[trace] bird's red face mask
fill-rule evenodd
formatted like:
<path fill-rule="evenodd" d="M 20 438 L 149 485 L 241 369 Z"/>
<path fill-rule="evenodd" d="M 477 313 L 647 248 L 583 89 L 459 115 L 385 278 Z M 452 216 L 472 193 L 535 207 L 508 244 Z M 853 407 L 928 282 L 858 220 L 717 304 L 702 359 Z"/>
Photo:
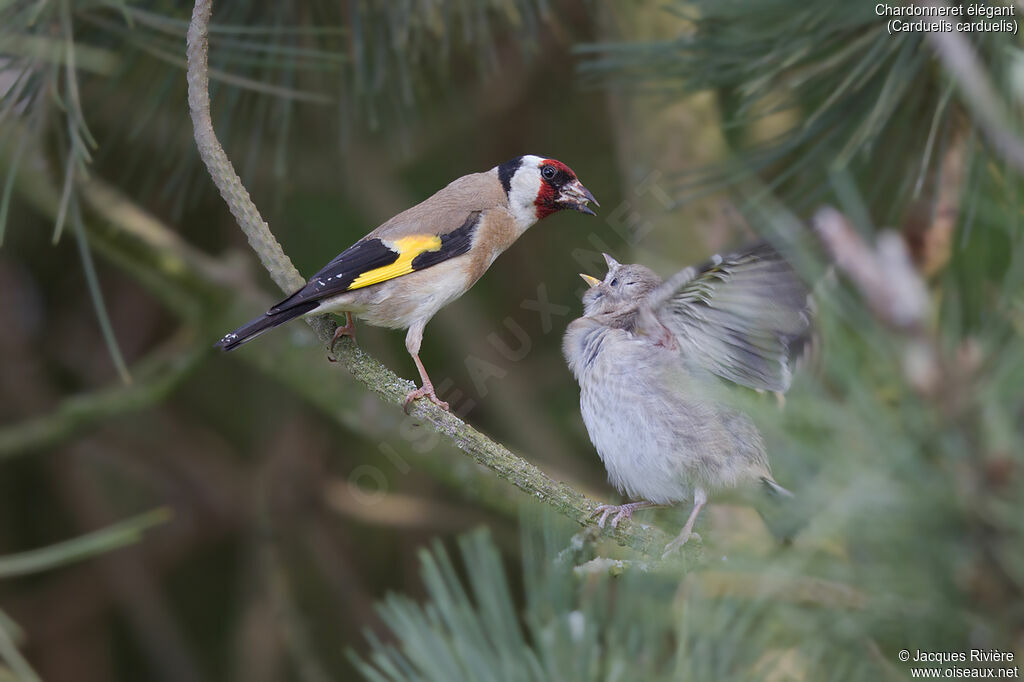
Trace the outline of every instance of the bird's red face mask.
<path fill-rule="evenodd" d="M 575 174 L 568 166 L 554 159 L 544 159 L 539 167 L 541 182 L 535 202 L 538 220 L 560 210 L 569 209 L 590 215 L 596 215 L 588 205 L 588 201 L 600 206 L 593 195 L 578 179 Z"/>

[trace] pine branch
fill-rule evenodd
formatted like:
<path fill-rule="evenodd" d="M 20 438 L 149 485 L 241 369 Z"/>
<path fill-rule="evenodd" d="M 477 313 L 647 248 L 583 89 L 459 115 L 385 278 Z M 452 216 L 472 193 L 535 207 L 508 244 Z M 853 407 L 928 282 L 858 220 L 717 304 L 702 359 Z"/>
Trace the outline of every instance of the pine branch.
<path fill-rule="evenodd" d="M 974 115 L 973 123 L 980 129 L 996 154 L 1000 155 L 1020 173 L 1024 173 L 1024 142 L 1014 131 L 1015 127 L 989 77 L 989 72 L 974 50 L 965 32 L 958 30 L 950 32 L 928 31 L 923 34 L 960 91 L 964 104 Z M 924 6 L 949 7 L 945 0 L 931 0 L 918 3 Z"/>
<path fill-rule="evenodd" d="M 52 413 L 0 428 L 0 460 L 52 447 L 109 418 L 144 410 L 158 403 L 175 389 L 206 353 L 206 348 L 194 347 L 179 355 L 161 351 L 143 361 L 135 371 L 136 381 L 129 385 L 121 385 L 70 398 L 62 402 Z"/>
<path fill-rule="evenodd" d="M 257 309 L 266 309 L 273 301 L 234 263 L 217 261 L 182 240 L 177 232 L 101 181 L 94 178 L 81 186 L 82 197 L 90 210 L 85 217 L 90 243 L 99 254 L 146 286 L 150 294 L 187 321 L 201 321 L 203 328 L 221 328 Z M 462 496 L 502 515 L 516 515 L 516 492 L 467 458 L 455 454 L 456 449 L 446 442 L 442 448 L 409 447 L 402 439 L 393 437 L 397 421 L 383 414 L 369 419 L 349 381 L 324 381 L 322 355 L 296 352 L 286 335 L 270 335 L 233 356 L 286 387 L 339 426 L 369 441 L 395 447 L 387 456 L 400 473 L 415 465 L 435 479 L 459 491 Z M 53 221 L 60 192 L 40 161 L 39 151 L 29 147 L 24 153 L 34 162 L 23 165 L 12 184 L 21 198 L 47 218 Z M 53 447 L 94 424 L 102 415 L 95 410 L 71 428 L 61 424 L 47 436 L 46 447 Z M 0 127 L 0 169 L 9 170 L 13 165 L 12 146 L 3 141 L 25 139 L 28 135 L 18 126 Z M 33 445 L 34 437 L 10 436 L 18 441 L 6 455 L 17 456 L 22 446 Z M 26 425 L 19 424 L 0 431 L 0 442 Z M 102 392 L 81 398 L 86 401 L 102 396 Z M 230 307 L 222 305 L 224 297 L 230 297 Z M 132 390 L 120 387 L 111 392 Z"/>
<path fill-rule="evenodd" d="M 187 35 L 187 75 L 190 107 L 198 150 L 213 180 L 264 266 L 281 289 L 288 295 L 306 283 L 283 251 L 255 206 L 219 142 L 212 126 L 208 88 L 208 25 L 212 10 L 212 0 L 197 0 Z M 428 401 L 417 401 L 412 413 L 449 439 L 462 451 L 523 491 L 584 526 L 589 525 L 597 503 L 565 484 L 553 480 L 536 467 L 474 429 L 456 416 L 440 409 Z M 400 405 L 414 384 L 397 376 L 373 358 L 347 341 L 337 351 L 338 358 L 354 377 L 387 402 Z M 627 522 L 610 531 L 618 542 L 644 552 L 659 551 L 667 538 L 663 532 Z M 306 319 L 324 344 L 330 343 L 336 325 L 327 316 Z"/>
<path fill-rule="evenodd" d="M 116 190 L 95 179 L 83 184 L 82 196 L 90 210 L 85 221 L 91 243 L 100 255 L 117 264 L 146 285 L 152 294 L 187 319 L 203 319 L 211 325 L 211 308 L 218 308 L 216 316 L 235 319 L 271 302 L 255 292 L 255 286 L 235 268 L 210 258 L 181 240 L 174 231 L 141 209 Z M 411 449 L 399 455 L 435 478 L 463 490 L 464 495 L 501 514 L 512 512 L 509 490 L 499 479 L 511 481 L 526 493 L 550 505 L 584 526 L 592 525 L 589 515 L 598 503 L 547 476 L 536 467 L 519 458 L 446 412 L 424 416 L 415 409 L 413 417 L 426 420 L 440 433 L 448 435 L 450 443 L 500 475 L 493 478 L 465 459 L 463 468 L 435 448 L 423 454 Z M 308 353 L 296 353 L 283 336 L 270 335 L 237 357 L 284 384 L 342 426 L 372 441 L 384 439 L 386 426 L 359 415 L 348 381 L 323 381 L 324 363 Z M 14 184 L 18 195 L 51 219 L 60 193 L 40 163 L 23 164 Z M 624 521 L 615 531 L 604 531 L 621 544 L 643 551 L 658 552 L 670 538 L 659 530 Z M 381 396 L 399 405 L 412 384 L 396 377 L 374 359 L 355 348 L 353 363 L 367 363 L 398 387 L 389 393 L 381 386 L 369 385 Z M 11 168 L 13 146 L 2 141 L 18 139 L 24 131 L 8 125 L 0 136 L 0 168 Z M 92 423 L 89 419 L 68 430 L 63 425 L 55 443 Z M 226 312 L 218 310 L 225 291 L 231 293 L 233 304 Z M 29 148 L 26 158 L 37 159 L 35 151 Z M 493 462 L 491 453 L 497 451 L 500 462 Z M 444 420 L 444 429 L 438 427 L 438 420 Z M 112 394 L 109 399 L 122 402 Z"/>
<path fill-rule="evenodd" d="M 5 579 L 47 571 L 104 554 L 139 541 L 144 532 L 171 519 L 172 513 L 169 507 L 160 507 L 77 537 L 40 548 L 11 555 L 0 556 L 0 578 Z"/>
<path fill-rule="evenodd" d="M 4 661 L 10 668 L 15 677 L 11 678 L 23 682 L 41 682 L 41 679 L 18 649 L 17 642 L 11 631 L 15 625 L 12 621 L 4 612 L 0 611 L 0 660 Z M 4 679 L 3 673 L 4 669 L 0 666 L 0 680 Z"/>
<path fill-rule="evenodd" d="M 255 206 L 219 142 L 213 129 L 210 110 L 208 63 L 208 26 L 213 3 L 200 1 L 196 3 L 187 38 L 187 63 L 188 99 L 198 151 L 214 182 L 253 249 L 276 284 L 287 294 L 303 287 L 305 281 L 282 249 Z"/>

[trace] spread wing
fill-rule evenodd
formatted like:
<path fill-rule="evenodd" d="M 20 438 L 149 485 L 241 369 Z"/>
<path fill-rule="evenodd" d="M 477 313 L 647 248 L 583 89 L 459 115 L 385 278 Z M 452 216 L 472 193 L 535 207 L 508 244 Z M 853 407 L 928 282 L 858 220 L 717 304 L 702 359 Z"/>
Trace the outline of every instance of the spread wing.
<path fill-rule="evenodd" d="M 693 360 L 720 377 L 751 388 L 785 392 L 790 386 L 792 365 L 809 341 L 812 310 L 808 289 L 785 260 L 769 245 L 761 243 L 729 255 L 716 257 L 704 264 L 683 270 L 652 291 L 642 305 L 643 313 L 650 313 L 677 339 L 684 357 Z M 642 313 L 639 324 L 651 324 L 652 316 Z"/>
<path fill-rule="evenodd" d="M 471 211 L 459 228 L 442 234 L 414 233 L 389 238 L 382 236 L 364 238 L 337 256 L 311 278 L 304 287 L 270 309 L 267 314 L 274 315 L 307 303 L 333 297 L 343 293 L 386 281 L 429 267 L 469 251 L 482 211 Z"/>

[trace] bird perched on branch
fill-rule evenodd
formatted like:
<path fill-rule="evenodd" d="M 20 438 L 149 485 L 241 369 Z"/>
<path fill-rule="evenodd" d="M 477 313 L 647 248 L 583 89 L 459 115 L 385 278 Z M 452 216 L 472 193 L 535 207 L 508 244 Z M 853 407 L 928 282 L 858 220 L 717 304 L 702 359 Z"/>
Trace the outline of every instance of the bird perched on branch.
<path fill-rule="evenodd" d="M 449 406 L 437 397 L 432 383 L 418 355 L 425 326 L 440 309 L 466 292 L 483 274 L 494 260 L 538 220 L 566 208 L 595 216 L 587 202 L 598 204 L 591 192 L 584 187 L 569 167 L 556 160 L 525 154 L 485 172 L 462 176 L 424 201 L 390 219 L 333 259 L 299 290 L 269 309 L 266 313 L 223 337 L 216 346 L 228 351 L 285 322 L 301 316 L 345 312 L 346 324 L 338 328 L 330 348 L 344 335 L 354 336 L 353 316 L 373 325 L 396 329 L 407 329 L 406 346 L 419 372 L 423 385 L 406 396 L 405 405 L 425 396 L 446 410 Z"/>
<path fill-rule="evenodd" d="M 608 471 L 610 481 L 636 503 L 599 506 L 601 528 L 610 515 L 614 526 L 640 508 L 669 505 L 692 498 L 693 508 L 681 533 L 666 549 L 666 554 L 687 542 L 698 515 L 712 491 L 757 483 L 782 496 L 791 495 L 772 478 L 762 437 L 751 419 L 731 404 L 728 383 L 781 393 L 789 389 L 793 362 L 809 339 L 811 311 L 808 289 L 776 251 L 762 244 L 683 270 L 666 281 L 642 265 L 622 265 L 606 254 L 608 271 L 603 281 L 581 274 L 589 286 L 583 297 L 584 316 L 569 324 L 563 342 L 564 355 L 581 389 L 581 413 L 592 441 Z"/>

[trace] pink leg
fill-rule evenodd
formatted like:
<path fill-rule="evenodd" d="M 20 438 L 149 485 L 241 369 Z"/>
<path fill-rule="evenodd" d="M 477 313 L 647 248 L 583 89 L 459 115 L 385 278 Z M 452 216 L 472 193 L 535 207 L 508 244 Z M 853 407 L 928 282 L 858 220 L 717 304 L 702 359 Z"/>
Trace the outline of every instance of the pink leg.
<path fill-rule="evenodd" d="M 411 403 L 416 400 L 423 397 L 427 397 L 438 406 L 446 411 L 450 410 L 448 403 L 441 400 L 437 397 L 432 383 L 417 353 L 412 355 L 423 384 L 421 388 L 412 391 L 408 393 L 404 401 L 404 409 L 407 414 Z"/>
<path fill-rule="evenodd" d="M 612 528 L 616 528 L 623 518 L 630 519 L 635 510 L 663 506 L 647 501 L 640 501 L 621 505 L 601 505 L 596 508 L 591 516 L 601 515 L 598 524 L 598 528 L 604 528 L 608 517 L 613 514 L 611 525 Z"/>
<path fill-rule="evenodd" d="M 341 337 L 348 336 L 355 342 L 355 324 L 350 312 L 345 311 L 346 320 L 346 324 L 342 326 L 338 326 L 335 332 L 329 347 L 329 352 L 333 353 L 336 344 Z"/>
<path fill-rule="evenodd" d="M 694 505 L 687 521 L 679 535 L 673 540 L 667 544 L 662 559 L 666 558 L 675 551 L 684 546 L 691 537 L 696 536 L 699 540 L 699 535 L 692 533 L 692 530 L 698 515 L 707 502 L 707 494 L 703 489 L 697 488 L 694 492 Z"/>

